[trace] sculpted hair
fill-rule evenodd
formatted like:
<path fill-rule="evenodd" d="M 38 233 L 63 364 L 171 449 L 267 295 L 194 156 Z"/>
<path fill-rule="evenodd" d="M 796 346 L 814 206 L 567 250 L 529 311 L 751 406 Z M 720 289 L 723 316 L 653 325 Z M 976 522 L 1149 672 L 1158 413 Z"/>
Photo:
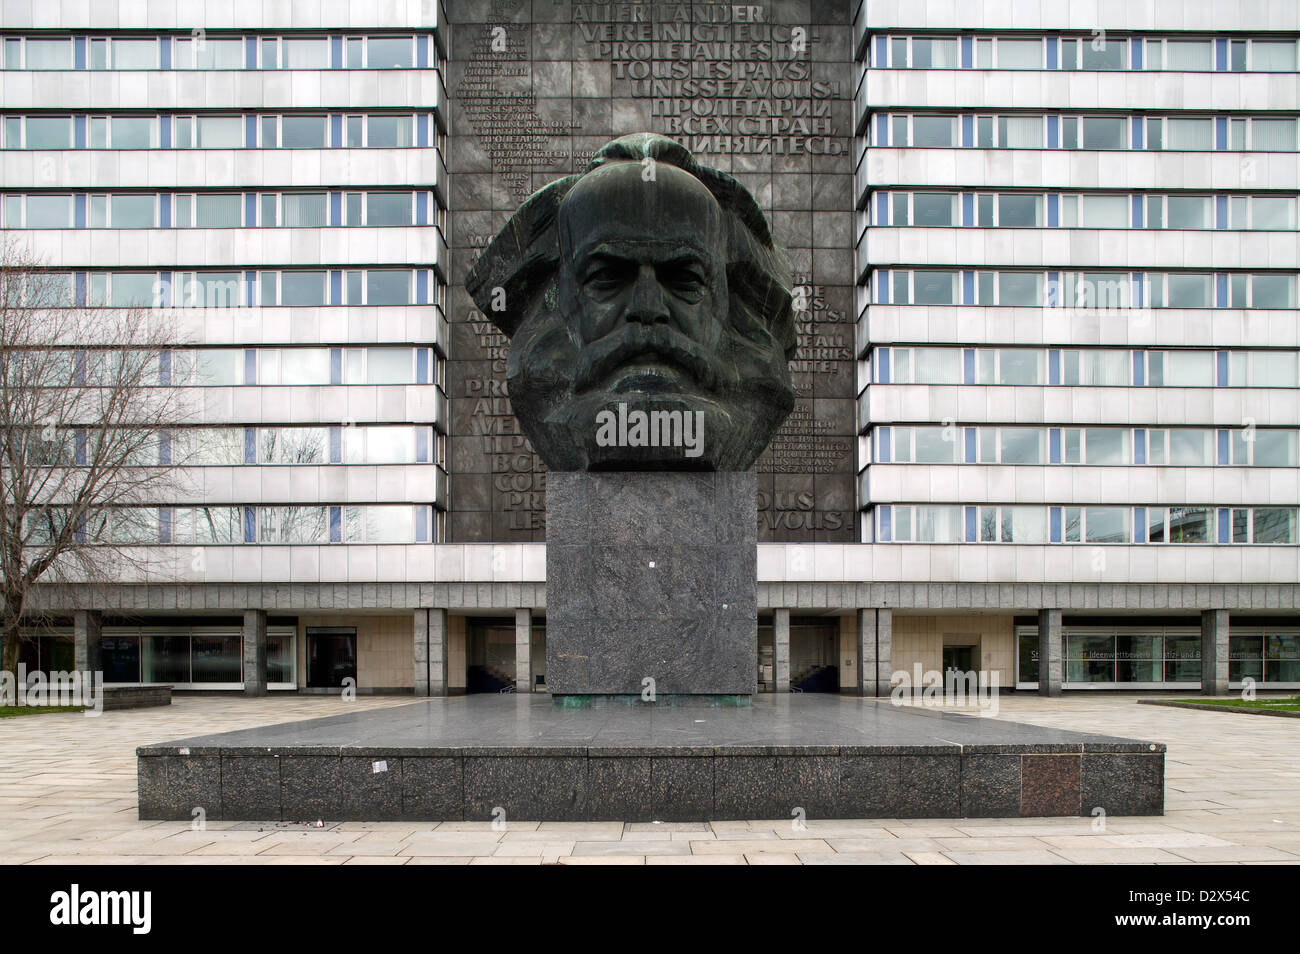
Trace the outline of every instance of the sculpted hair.
<path fill-rule="evenodd" d="M 756 201 L 731 175 L 701 164 L 685 146 L 659 134 L 639 133 L 613 140 L 597 152 L 581 173 L 557 180 L 528 198 L 479 258 L 467 276 L 466 287 L 478 307 L 510 338 L 525 320 L 541 311 L 552 311 L 559 305 L 556 284 L 560 258 L 558 219 L 560 203 L 582 176 L 608 163 L 658 161 L 681 169 L 703 183 L 721 207 L 727 235 L 726 275 L 730 298 L 729 319 L 736 333 L 756 344 L 771 336 L 789 361 L 794 356 L 797 343 L 791 304 L 788 263 L 773 241 L 768 224 Z"/>

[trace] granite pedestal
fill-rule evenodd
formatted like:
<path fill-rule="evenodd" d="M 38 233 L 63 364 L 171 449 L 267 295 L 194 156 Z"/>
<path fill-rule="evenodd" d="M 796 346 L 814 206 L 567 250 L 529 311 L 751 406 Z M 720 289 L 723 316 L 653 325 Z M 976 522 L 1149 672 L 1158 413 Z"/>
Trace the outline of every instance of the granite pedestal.
<path fill-rule="evenodd" d="M 679 821 L 792 818 L 799 808 L 808 819 L 849 818 L 1090 816 L 1099 808 L 1109 815 L 1162 815 L 1165 746 L 1157 743 L 1078 733 L 836 695 L 760 694 L 751 706 L 710 709 L 654 706 L 556 707 L 543 695 L 488 695 L 423 700 L 408 706 L 251 729 L 138 748 L 139 818 L 189 820 L 197 806 L 212 820 L 494 820 L 494 809 L 504 809 L 506 821 L 561 820 Z"/>
<path fill-rule="evenodd" d="M 707 696 L 745 699 L 757 690 L 757 623 L 756 476 L 751 472 L 551 472 L 547 481 L 547 686 L 560 703 L 610 696 Z"/>

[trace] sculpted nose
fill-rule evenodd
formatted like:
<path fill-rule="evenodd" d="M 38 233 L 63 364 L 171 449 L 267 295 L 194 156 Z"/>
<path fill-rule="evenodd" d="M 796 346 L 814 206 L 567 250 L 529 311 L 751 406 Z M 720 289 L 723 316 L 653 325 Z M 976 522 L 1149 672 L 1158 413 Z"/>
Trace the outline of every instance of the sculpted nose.
<path fill-rule="evenodd" d="M 649 325 L 669 321 L 671 317 L 653 267 L 645 265 L 640 267 L 626 314 L 627 320 Z"/>

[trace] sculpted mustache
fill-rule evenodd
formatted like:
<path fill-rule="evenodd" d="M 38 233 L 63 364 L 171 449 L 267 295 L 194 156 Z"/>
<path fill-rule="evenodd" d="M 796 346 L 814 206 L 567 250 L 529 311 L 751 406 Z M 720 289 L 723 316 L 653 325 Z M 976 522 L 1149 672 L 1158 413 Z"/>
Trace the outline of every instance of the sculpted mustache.
<path fill-rule="evenodd" d="M 580 354 L 578 371 L 575 377 L 575 390 L 582 391 L 602 381 L 611 373 L 629 361 L 643 355 L 661 357 L 684 368 L 699 382 L 709 389 L 715 388 L 717 383 L 716 373 L 709 360 L 690 339 L 663 326 L 628 325 L 615 335 L 607 337 L 586 347 Z"/>

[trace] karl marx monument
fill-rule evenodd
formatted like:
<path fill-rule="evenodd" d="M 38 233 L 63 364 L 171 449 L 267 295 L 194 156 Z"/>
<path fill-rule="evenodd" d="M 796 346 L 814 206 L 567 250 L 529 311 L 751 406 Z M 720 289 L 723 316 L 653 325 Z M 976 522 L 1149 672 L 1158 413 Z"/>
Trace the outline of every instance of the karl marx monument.
<path fill-rule="evenodd" d="M 519 208 L 478 259 L 466 282 L 478 307 L 510 338 L 506 386 L 522 429 L 547 466 L 547 680 L 557 700 L 603 696 L 748 698 L 756 686 L 756 482 L 751 467 L 795 404 L 788 366 L 796 341 L 784 263 L 757 202 L 733 177 L 699 163 L 686 148 L 664 136 L 644 133 L 617 138 L 598 151 L 584 170 L 540 189 Z"/>

